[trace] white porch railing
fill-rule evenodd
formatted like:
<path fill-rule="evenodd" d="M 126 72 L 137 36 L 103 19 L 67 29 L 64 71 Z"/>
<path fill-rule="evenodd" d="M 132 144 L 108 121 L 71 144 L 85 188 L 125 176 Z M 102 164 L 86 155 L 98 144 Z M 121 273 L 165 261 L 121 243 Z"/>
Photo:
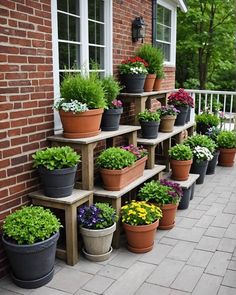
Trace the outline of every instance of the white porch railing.
<path fill-rule="evenodd" d="M 220 109 L 220 110 L 225 118 L 223 126 L 223 129 L 232 130 L 233 128 L 236 132 L 236 92 L 226 91 L 199 90 L 188 89 L 184 89 L 193 97 L 195 104 L 195 113 L 198 114 L 200 113 L 207 108 L 211 112 L 213 112 L 217 105 L 215 105 L 221 103 L 222 105 Z"/>

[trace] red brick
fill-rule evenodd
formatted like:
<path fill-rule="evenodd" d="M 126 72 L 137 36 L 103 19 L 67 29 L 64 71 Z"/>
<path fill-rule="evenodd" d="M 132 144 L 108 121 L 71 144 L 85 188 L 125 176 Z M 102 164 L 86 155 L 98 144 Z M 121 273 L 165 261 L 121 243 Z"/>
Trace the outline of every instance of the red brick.
<path fill-rule="evenodd" d="M 34 87 L 21 87 L 20 92 L 23 93 L 30 93 L 34 91 Z"/>
<path fill-rule="evenodd" d="M 0 94 L 9 93 L 19 93 L 19 88 L 15 88 L 17 87 L 13 88 L 6 87 L 8 88 L 1 87 L 0 90 Z"/>
<path fill-rule="evenodd" d="M 13 178 L 9 178 L 2 180 L 0 178 L 0 187 L 3 188 L 7 188 L 9 186 L 16 184 L 16 177 L 11 177 Z M 0 209 L 3 210 L 3 208 Z"/>
<path fill-rule="evenodd" d="M 15 175 L 23 172 L 23 166 L 20 166 L 16 167 L 7 169 L 7 173 L 8 177 L 10 176 L 14 176 Z"/>
<path fill-rule="evenodd" d="M 28 143 L 28 137 L 26 136 L 22 137 L 18 137 L 13 139 L 11 139 L 11 144 L 12 146 L 21 145 L 25 143 Z"/>
<path fill-rule="evenodd" d="M 24 145 L 22 148 L 24 153 L 25 152 L 29 152 L 27 151 L 37 150 L 39 148 L 39 144 L 37 143 L 32 143 L 30 144 Z"/>
<path fill-rule="evenodd" d="M 36 49 L 30 48 L 20 48 L 20 54 L 27 55 L 27 56 L 30 55 L 36 55 Z"/>
<path fill-rule="evenodd" d="M 8 62 L 11 63 L 27 63 L 27 57 L 23 56 L 13 56 L 9 55 L 8 58 Z"/>
<path fill-rule="evenodd" d="M 31 117 L 33 118 L 29 118 L 28 121 L 29 124 L 33 124 L 42 123 L 43 121 L 43 117 Z"/>
<path fill-rule="evenodd" d="M 0 19 L 0 24 L 4 25 L 7 24 L 7 19 L 1 18 Z"/>
<path fill-rule="evenodd" d="M 21 94 L 18 94 L 20 95 L 15 95 L 9 96 L 11 102 L 12 101 L 25 101 L 29 100 L 29 94 L 23 94 L 25 95 Z"/>
<path fill-rule="evenodd" d="M 13 65 L 4 64 L 0 65 L 0 72 L 17 72 L 19 70 L 19 66 L 17 65 Z"/>
<path fill-rule="evenodd" d="M 0 160 L 0 167 L 1 169 L 4 168 L 8 167 L 10 164 L 10 160 L 8 159 L 4 159 L 6 160 Z"/>
<path fill-rule="evenodd" d="M 35 47 L 40 48 L 38 47 L 42 48 L 45 47 L 45 43 L 46 45 L 45 41 L 40 41 L 41 39 L 40 37 L 40 40 L 32 40 L 32 46 Z"/>
<path fill-rule="evenodd" d="M 33 9 L 25 5 L 17 4 L 17 11 L 29 14 L 33 14 Z M 30 19 L 29 20 L 31 23 Z"/>
<path fill-rule="evenodd" d="M 6 62 L 7 62 L 7 56 L 3 54 L 0 54 L 0 61 L 1 63 Z"/>
<path fill-rule="evenodd" d="M 32 110 L 24 110 L 22 111 L 17 111 L 10 113 L 10 118 L 13 119 L 20 118 L 24 118 L 32 115 Z"/>
<path fill-rule="evenodd" d="M 15 5 L 14 1 L 4 0 L 5 1 L 1 1 L 1 6 L 3 6 L 14 10 L 15 9 Z"/>
<path fill-rule="evenodd" d="M 18 54 L 19 52 L 19 48 L 15 47 L 0 45 L 0 53 L 11 54 Z"/>
<path fill-rule="evenodd" d="M 21 153 L 21 149 L 20 147 L 17 147 L 13 148 L 3 151 L 3 157 L 11 157 Z"/>
<path fill-rule="evenodd" d="M 27 18 L 27 14 L 23 13 L 20 13 L 16 11 L 10 11 L 10 17 L 13 18 L 14 18 L 18 20 L 25 20 L 26 22 Z"/>
<path fill-rule="evenodd" d="M 8 122 L 0 122 L 0 130 L 6 129 L 10 127 L 10 123 Z"/>
<path fill-rule="evenodd" d="M 21 119 L 17 120 L 11 121 L 11 127 L 21 127 L 27 125 L 27 119 Z"/>
<path fill-rule="evenodd" d="M 6 197 L 8 194 L 8 189 L 3 189 L 5 190 L 0 190 L 0 199 Z"/>
<path fill-rule="evenodd" d="M 45 139 L 45 132 L 41 133 L 37 133 L 29 136 L 29 142 L 35 141 L 39 141 L 43 139 Z"/>
<path fill-rule="evenodd" d="M 44 108 L 35 108 L 37 109 L 33 109 L 33 115 L 45 114 L 46 113 L 46 109 Z"/>
<path fill-rule="evenodd" d="M 31 40 L 29 40 L 24 38 L 24 39 L 12 37 L 10 37 L 10 43 L 13 44 L 19 45 L 22 46 L 31 46 Z"/>
<path fill-rule="evenodd" d="M 51 31 L 52 31 L 50 27 L 44 26 L 40 26 L 40 25 L 37 27 L 39 31 L 47 33 L 51 33 Z"/>
<path fill-rule="evenodd" d="M 10 137 L 17 136 L 21 134 L 21 129 L 17 128 L 19 129 L 14 129 L 8 130 L 8 136 Z"/>
<path fill-rule="evenodd" d="M 46 97 L 44 92 L 39 92 L 37 93 L 33 93 L 31 94 L 31 98 L 32 100 L 37 99 L 44 99 Z"/>
<path fill-rule="evenodd" d="M 22 128 L 22 134 L 26 134 L 35 132 L 36 130 L 36 126 L 30 126 Z"/>
<path fill-rule="evenodd" d="M 45 63 L 45 58 L 43 57 L 28 57 L 28 61 L 29 63 L 33 63 L 34 65 L 34 63 L 41 64 Z"/>
<path fill-rule="evenodd" d="M 7 134 L 7 132 L 0 132 L 0 139 L 6 138 Z"/>
<path fill-rule="evenodd" d="M 0 105 L 0 110 L 2 111 L 6 110 L 10 110 L 13 109 L 13 104 L 11 103 L 3 103 L 1 104 Z"/>
<path fill-rule="evenodd" d="M 36 66 L 34 65 L 22 65 L 21 67 L 21 71 L 34 72 L 36 71 Z"/>
<path fill-rule="evenodd" d="M 37 131 L 49 129 L 53 129 L 54 125 L 53 121 L 52 123 L 47 123 L 38 125 L 37 127 Z"/>
<path fill-rule="evenodd" d="M 35 27 L 32 23 L 18 22 L 19 28 L 22 28 L 28 30 L 34 30 L 35 28 Z"/>
<path fill-rule="evenodd" d="M 10 209 L 17 206 L 21 204 L 21 202 L 19 198 L 18 200 L 14 200 L 10 202 L 3 204 L 2 205 L 2 210 L 5 210 Z M 10 190 L 14 190 L 12 187 Z"/>
<path fill-rule="evenodd" d="M 17 183 L 23 182 L 28 180 L 31 179 L 31 174 L 27 172 L 27 173 L 22 174 L 18 176 L 17 177 Z"/>
<path fill-rule="evenodd" d="M 4 16 L 9 16 L 9 10 L 0 8 L 0 13 L 1 17 Z"/>
<path fill-rule="evenodd" d="M 5 141 L 0 141 L 0 149 L 6 148 L 10 146 L 10 141 L 8 140 L 3 140 Z"/>
<path fill-rule="evenodd" d="M 26 5 L 33 8 L 41 10 L 42 8 L 42 4 L 39 3 L 35 1 L 30 0 L 26 0 Z"/>
<path fill-rule="evenodd" d="M 31 16 L 28 17 L 29 22 L 40 25 L 43 25 L 43 18 L 39 17 Z"/>
<path fill-rule="evenodd" d="M 6 120 L 8 117 L 8 113 L 0 113 L 0 120 Z"/>
<path fill-rule="evenodd" d="M 26 74 L 28 73 L 6 73 L 5 76 L 6 79 L 10 80 L 25 79 L 26 79 L 28 75 Z"/>

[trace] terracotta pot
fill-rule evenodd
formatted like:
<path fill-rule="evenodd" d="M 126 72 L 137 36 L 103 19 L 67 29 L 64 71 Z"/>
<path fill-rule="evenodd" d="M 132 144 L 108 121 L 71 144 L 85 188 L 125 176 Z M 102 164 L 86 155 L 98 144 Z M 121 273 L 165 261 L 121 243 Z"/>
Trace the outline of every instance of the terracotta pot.
<path fill-rule="evenodd" d="M 162 79 L 156 78 L 155 81 L 153 88 L 154 91 L 160 91 L 161 89 L 161 85 Z"/>
<path fill-rule="evenodd" d="M 221 166 L 228 167 L 232 167 L 234 165 L 234 161 L 236 150 L 236 148 L 230 149 L 226 149 L 220 148 L 220 152 L 218 160 L 218 165 Z"/>
<path fill-rule="evenodd" d="M 131 166 L 130 167 L 126 167 L 120 170 L 112 170 L 108 169 L 100 168 L 100 172 L 103 182 L 103 187 L 107 190 L 112 191 L 116 191 L 120 190 L 135 180 L 143 175 L 144 170 L 147 158 L 147 156 L 145 156 L 137 161 Z"/>
<path fill-rule="evenodd" d="M 156 74 L 148 74 L 146 77 L 144 85 L 144 92 L 149 92 L 153 91 L 154 84 L 156 79 Z"/>
<path fill-rule="evenodd" d="M 182 161 L 178 160 L 170 159 L 170 166 L 172 170 L 172 173 L 171 178 L 174 180 L 183 181 L 188 179 L 191 166 L 192 162 L 192 158 L 191 160 Z"/>
<path fill-rule="evenodd" d="M 173 132 L 175 120 L 176 118 L 176 116 L 168 115 L 161 117 L 160 126 L 159 128 L 160 132 L 169 133 L 169 132 Z"/>
<path fill-rule="evenodd" d="M 66 138 L 80 138 L 91 137 L 97 135 L 101 132 L 100 127 L 102 116 L 104 109 L 92 109 L 94 110 L 89 110 L 81 113 L 75 114 L 72 112 L 66 112 L 62 110 L 59 111 L 60 117 L 62 122 L 64 133 L 63 131 L 63 136 Z"/>
<path fill-rule="evenodd" d="M 124 223 L 123 227 L 125 231 L 128 245 L 127 246 L 128 250 L 135 253 L 145 253 L 151 251 L 154 245 L 154 239 L 156 231 L 157 228 L 159 224 L 159 220 L 158 220 L 153 223 L 148 225 L 145 225 L 135 226 Z"/>
<path fill-rule="evenodd" d="M 163 216 L 160 220 L 159 227 L 159 229 L 164 230 L 168 230 L 174 227 L 175 223 L 175 218 L 176 212 L 178 205 L 179 204 L 167 204 L 160 206 L 160 207 L 162 211 Z"/>

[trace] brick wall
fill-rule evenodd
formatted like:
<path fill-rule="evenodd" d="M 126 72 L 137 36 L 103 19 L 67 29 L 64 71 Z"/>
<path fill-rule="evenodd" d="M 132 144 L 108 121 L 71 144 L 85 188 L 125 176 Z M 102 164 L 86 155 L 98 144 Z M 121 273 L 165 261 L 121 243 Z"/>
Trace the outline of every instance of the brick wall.
<path fill-rule="evenodd" d="M 53 133 L 53 114 L 52 110 L 53 94 L 52 61 L 51 24 L 51 5 L 50 0 L 42 0 L 38 1 L 26 0 L 11 1 L 9 0 L 1 0 L 0 6 L 0 115 L 0 227 L 4 217 L 12 211 L 24 204 L 28 202 L 27 193 L 36 189 L 38 185 L 38 179 L 35 173 L 32 169 L 31 160 L 31 156 L 37 149 L 47 146 L 46 137 Z M 0 246 L 0 278 L 4 272 L 6 260 Z"/>

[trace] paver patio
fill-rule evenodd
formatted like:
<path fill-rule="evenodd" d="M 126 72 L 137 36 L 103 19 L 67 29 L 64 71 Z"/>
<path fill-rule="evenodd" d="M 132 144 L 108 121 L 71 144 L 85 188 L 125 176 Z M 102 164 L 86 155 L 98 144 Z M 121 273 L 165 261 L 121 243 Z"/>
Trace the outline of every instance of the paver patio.
<path fill-rule="evenodd" d="M 78 264 L 72 267 L 59 260 L 56 261 L 55 274 L 53 280 L 45 286 L 35 290 L 28 290 L 19 288 L 12 283 L 8 276 L 0 280 L 0 295 L 28 294 L 39 295 L 64 295 L 68 294 L 83 295 L 104 294 L 109 295 L 122 294 L 129 295 L 133 294 L 140 295 L 182 295 L 186 294 L 203 295 L 236 295 L 236 167 L 231 168 L 217 167 L 216 174 L 207 176 L 203 185 L 196 185 L 195 194 L 188 210 L 178 210 L 174 229 L 167 231 L 157 231 L 154 250 L 145 254 L 137 254 L 131 253 L 123 246 L 118 250 L 114 250 L 111 257 L 108 261 L 100 263 L 93 263 L 81 258 Z"/>

